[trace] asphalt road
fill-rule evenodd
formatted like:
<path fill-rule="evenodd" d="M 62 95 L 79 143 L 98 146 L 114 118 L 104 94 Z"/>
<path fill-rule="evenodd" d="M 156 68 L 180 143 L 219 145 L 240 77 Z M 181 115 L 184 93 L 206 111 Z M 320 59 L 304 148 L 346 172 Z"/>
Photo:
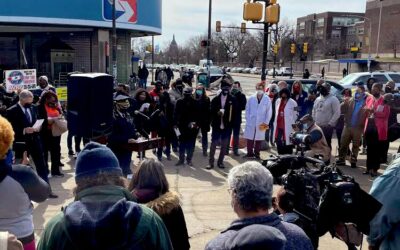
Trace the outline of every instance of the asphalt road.
<path fill-rule="evenodd" d="M 208 163 L 208 159 L 202 156 L 201 146 L 198 140 L 193 161 L 195 167 L 175 167 L 174 165 L 178 159 L 176 154 L 172 154 L 172 161 L 162 160 L 165 166 L 165 170 L 171 189 L 180 193 L 182 197 L 182 206 L 185 216 L 190 238 L 191 248 L 197 250 L 203 249 L 207 242 L 216 236 L 230 224 L 232 220 L 237 218 L 230 205 L 230 198 L 227 190 L 226 177 L 230 169 L 239 164 L 244 162 L 243 158 L 230 155 L 226 157 L 226 169 L 220 170 L 219 168 L 210 171 L 205 169 Z M 62 138 L 62 155 L 65 166 L 62 171 L 66 174 L 64 178 L 51 178 L 50 181 L 54 191 L 59 197 L 34 206 L 34 220 L 35 232 L 38 240 L 45 225 L 49 220 L 53 216 L 61 211 L 61 207 L 65 206 L 73 200 L 73 195 L 72 191 L 75 185 L 74 178 L 74 172 L 75 158 L 67 156 L 66 137 L 65 133 Z M 360 156 L 359 166 L 356 170 L 349 167 L 341 167 L 344 173 L 355 177 L 363 189 L 369 191 L 371 185 L 373 180 L 366 176 L 361 175 L 365 168 L 365 156 Z M 320 238 L 320 249 L 325 250 L 346 250 L 347 248 L 342 242 L 337 239 L 333 239 L 328 234 Z M 260 78 L 234 75 L 235 80 L 241 81 L 244 92 L 248 95 L 255 92 L 255 85 Z M 266 158 L 270 155 L 276 153 L 273 147 L 271 150 L 262 152 L 261 158 Z M 389 152 L 394 153 L 399 145 L 398 143 L 393 143 Z M 337 140 L 333 139 L 333 154 L 336 154 Z M 135 167 L 139 163 L 135 153 L 133 157 Z M 149 157 L 155 157 L 150 150 L 146 155 Z M 367 244 L 364 243 L 363 249 L 367 249 Z M 274 186 L 275 191 L 280 187 Z M 241 150 L 243 155 L 246 152 Z"/>

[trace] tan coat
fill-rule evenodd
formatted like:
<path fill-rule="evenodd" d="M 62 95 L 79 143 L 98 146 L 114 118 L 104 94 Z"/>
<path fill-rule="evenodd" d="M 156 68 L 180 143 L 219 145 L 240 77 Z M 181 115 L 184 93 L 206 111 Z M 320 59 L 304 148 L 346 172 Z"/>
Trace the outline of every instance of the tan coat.
<path fill-rule="evenodd" d="M 309 146 L 311 150 L 305 152 L 305 156 L 311 157 L 315 157 L 315 155 L 321 155 L 323 156 L 323 160 L 326 161 L 330 160 L 331 156 L 331 149 L 328 145 L 325 137 L 322 130 L 318 125 L 314 124 L 307 132 L 310 133 L 316 130 L 321 132 L 322 136 L 322 138 L 320 140 L 313 144 Z"/>

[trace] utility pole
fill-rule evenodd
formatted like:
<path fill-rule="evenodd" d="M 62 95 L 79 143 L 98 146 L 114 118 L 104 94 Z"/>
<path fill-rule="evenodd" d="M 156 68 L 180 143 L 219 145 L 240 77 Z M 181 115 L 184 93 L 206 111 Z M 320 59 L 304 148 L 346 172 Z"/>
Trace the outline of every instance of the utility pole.
<path fill-rule="evenodd" d="M 114 82 L 117 83 L 117 41 L 116 22 L 116 0 L 113 0 L 112 5 L 112 66 L 113 64 L 112 74 L 114 78 Z"/>
<path fill-rule="evenodd" d="M 263 51 L 262 68 L 261 81 L 264 82 L 266 81 L 266 76 L 267 62 L 268 44 L 268 33 L 269 25 L 268 23 L 264 23 L 264 32 L 263 47 Z M 266 4 L 269 4 L 269 1 L 266 1 Z"/>
<path fill-rule="evenodd" d="M 381 25 L 382 14 L 383 4 L 383 0 L 380 0 L 380 7 L 379 22 L 378 27 L 377 42 L 376 53 L 376 57 L 379 58 L 379 51 L 380 41 Z"/>
<path fill-rule="evenodd" d="M 211 37 L 211 31 L 212 7 L 212 0 L 209 0 L 209 5 L 208 22 L 208 33 L 207 50 L 207 88 L 209 88 L 210 84 L 210 55 Z"/>
<path fill-rule="evenodd" d="M 154 45 L 154 35 L 152 35 L 152 82 L 154 82 L 154 50 L 155 52 Z"/>

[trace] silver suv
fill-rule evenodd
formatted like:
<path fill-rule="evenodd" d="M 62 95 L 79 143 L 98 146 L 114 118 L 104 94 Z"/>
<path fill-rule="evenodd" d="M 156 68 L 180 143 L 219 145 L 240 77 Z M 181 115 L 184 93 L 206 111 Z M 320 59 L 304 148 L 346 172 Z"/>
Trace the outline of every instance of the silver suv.
<path fill-rule="evenodd" d="M 400 86 L 400 73 L 396 72 L 378 71 L 370 73 L 371 72 L 365 72 L 353 73 L 346 76 L 346 77 L 339 81 L 339 85 L 340 84 L 345 88 L 350 88 L 350 89 L 355 87 L 355 83 L 359 82 L 363 82 L 365 85 L 370 77 L 377 79 L 375 80 L 380 83 L 385 84 L 389 81 L 393 81 L 396 83 L 396 87 L 399 88 Z"/>

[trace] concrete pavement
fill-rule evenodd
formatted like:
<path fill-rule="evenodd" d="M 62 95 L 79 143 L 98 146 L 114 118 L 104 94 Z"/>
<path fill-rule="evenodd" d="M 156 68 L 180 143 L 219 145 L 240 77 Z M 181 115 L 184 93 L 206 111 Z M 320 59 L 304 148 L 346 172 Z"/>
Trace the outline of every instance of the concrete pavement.
<path fill-rule="evenodd" d="M 182 205 L 185 216 L 190 237 L 192 249 L 203 249 L 207 242 L 217 235 L 231 223 L 236 217 L 231 208 L 229 196 L 227 189 L 226 178 L 227 174 L 232 167 L 243 162 L 243 158 L 228 156 L 226 159 L 226 169 L 205 170 L 209 159 L 202 156 L 199 143 L 197 143 L 194 159 L 195 167 L 175 167 L 174 165 L 178 159 L 174 153 L 172 161 L 163 160 L 167 177 L 172 189 L 180 193 L 182 197 Z M 50 181 L 54 191 L 59 195 L 59 199 L 52 199 L 40 204 L 35 204 L 34 213 L 34 217 L 35 233 L 39 238 L 45 225 L 52 216 L 61 211 L 61 207 L 67 205 L 73 200 L 74 176 L 74 167 L 75 159 L 67 156 L 66 141 L 64 136 L 62 142 L 62 148 L 63 162 L 66 163 L 62 171 L 66 174 L 64 178 L 51 178 Z M 365 190 L 369 190 L 372 183 L 371 179 L 361 174 L 364 169 L 365 161 L 365 156 L 361 156 L 360 163 L 361 168 L 353 169 L 349 167 L 340 167 L 347 174 L 353 175 Z M 330 235 L 326 235 L 320 239 L 320 249 L 335 250 L 347 249 L 343 243 L 336 239 L 331 239 Z M 262 152 L 262 157 L 265 158 L 270 154 L 274 153 L 274 150 Z M 398 143 L 394 143 L 391 148 L 391 153 L 397 150 Z M 154 157 L 151 151 L 147 153 L 148 157 Z M 366 243 L 362 249 L 367 249 Z M 135 165 L 139 161 L 135 159 Z M 276 186 L 275 190 L 280 187 Z"/>
<path fill-rule="evenodd" d="M 211 240 L 230 224 L 236 217 L 232 210 L 230 203 L 230 198 L 227 189 L 226 178 L 227 174 L 232 167 L 243 162 L 242 157 L 238 157 L 226 156 L 226 169 L 222 170 L 217 168 L 210 171 L 205 169 L 208 163 L 208 159 L 202 156 L 201 146 L 199 142 L 197 144 L 193 162 L 195 167 L 175 167 L 174 165 L 177 161 L 177 155 L 174 153 L 172 161 L 163 160 L 167 177 L 172 189 L 180 193 L 182 197 L 182 207 L 185 215 L 191 243 L 192 249 L 203 249 L 207 242 Z M 40 204 L 35 204 L 34 211 L 34 217 L 35 233 L 39 239 L 45 225 L 53 215 L 61 211 L 62 207 L 67 205 L 73 200 L 74 176 L 74 169 L 75 159 L 67 156 L 66 139 L 66 134 L 62 139 L 62 154 L 65 165 L 62 171 L 66 174 L 64 178 L 54 178 L 50 179 L 51 184 L 55 193 L 59 195 L 59 199 L 52 199 Z M 345 173 L 354 176 L 364 190 L 369 191 L 373 180 L 370 177 L 361 175 L 365 168 L 365 156 L 360 156 L 359 164 L 359 168 L 355 169 L 348 167 L 340 167 Z M 347 248 L 342 242 L 337 239 L 332 239 L 330 235 L 326 235 L 320 239 L 320 249 L 327 250 L 346 250 Z M 236 76 L 235 79 L 241 81 L 244 92 L 248 95 L 254 93 L 256 84 L 259 79 Z M 397 142 L 391 144 L 390 153 L 395 153 L 399 145 Z M 266 158 L 271 154 L 275 153 L 274 148 L 270 151 L 262 152 L 262 158 Z M 156 157 L 149 151 L 146 155 L 149 157 Z M 337 141 L 335 138 L 332 145 L 336 149 Z M 135 158 L 133 163 L 138 164 L 138 160 Z M 363 249 L 367 249 L 367 244 L 364 243 Z M 334 149 L 332 154 L 337 154 Z M 275 189 L 280 188 L 276 185 Z"/>

